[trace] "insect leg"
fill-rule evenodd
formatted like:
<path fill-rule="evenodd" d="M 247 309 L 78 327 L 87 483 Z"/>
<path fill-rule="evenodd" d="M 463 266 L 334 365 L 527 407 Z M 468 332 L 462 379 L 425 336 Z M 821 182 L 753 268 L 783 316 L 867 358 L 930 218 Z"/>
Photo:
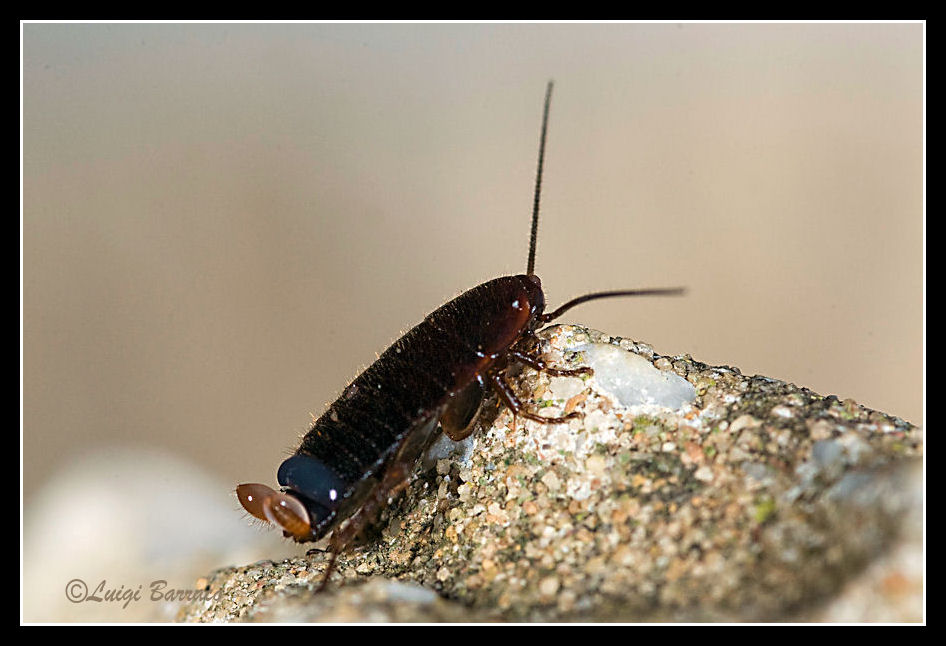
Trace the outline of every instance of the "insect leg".
<path fill-rule="evenodd" d="M 542 423 L 551 424 L 563 423 L 570 419 L 580 417 L 582 413 L 573 412 L 561 417 L 545 417 L 526 411 L 508 383 L 505 382 L 500 374 L 496 373 L 487 375 L 494 389 L 507 406 L 513 411 L 513 415 L 520 415 L 530 420 Z"/>
<path fill-rule="evenodd" d="M 326 588 L 331 574 L 334 569 L 335 564 L 340 548 L 336 548 L 335 543 L 334 534 L 330 547 L 331 554 L 329 562 L 326 568 L 321 582 L 319 586 L 316 590 L 316 593 L 322 592 Z"/>
<path fill-rule="evenodd" d="M 511 348 L 507 351 L 507 355 L 512 357 L 536 370 L 546 372 L 554 376 L 577 376 L 583 374 L 593 374 L 594 370 L 589 367 L 582 367 L 574 369 L 562 369 L 552 368 L 540 358 L 541 350 L 541 341 L 534 331 L 526 330 L 520 340 Z"/>
<path fill-rule="evenodd" d="M 586 374 L 593 374 L 593 370 L 589 367 L 581 367 L 574 369 L 560 369 L 549 367 L 543 360 L 514 349 L 510 349 L 507 354 L 536 370 L 545 372 L 553 376 L 576 376 Z"/>
<path fill-rule="evenodd" d="M 461 441 L 470 435 L 475 427 L 474 421 L 482 403 L 486 389 L 479 377 L 462 390 L 455 394 L 448 402 L 440 419 L 441 427 L 445 435 L 454 441 Z"/>
<path fill-rule="evenodd" d="M 342 551 L 357 538 L 359 534 L 373 523 L 388 500 L 408 486 L 409 478 L 416 460 L 416 455 L 407 460 L 404 456 L 398 456 L 385 472 L 383 479 L 376 487 L 370 496 L 355 513 L 348 519 L 347 523 L 334 531 L 329 546 L 331 553 L 330 559 L 317 592 L 322 591 L 327 585 L 338 555 Z"/>
<path fill-rule="evenodd" d="M 390 463 L 385 467 L 381 479 L 358 509 L 345 524 L 335 529 L 329 543 L 330 559 L 317 592 L 324 590 L 334 567 L 338 554 L 356 539 L 360 533 L 373 523 L 388 500 L 400 492 L 408 486 L 413 468 L 420 454 L 438 423 L 443 410 L 435 411 L 426 419 L 416 424 L 406 433 Z"/>

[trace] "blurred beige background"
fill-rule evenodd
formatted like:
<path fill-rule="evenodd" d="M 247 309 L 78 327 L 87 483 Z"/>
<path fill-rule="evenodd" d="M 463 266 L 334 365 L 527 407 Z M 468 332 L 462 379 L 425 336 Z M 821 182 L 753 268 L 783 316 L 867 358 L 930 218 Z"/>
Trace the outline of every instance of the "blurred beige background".
<path fill-rule="evenodd" d="M 275 482 L 275 469 L 316 414 L 389 343 L 443 302 L 488 278 L 524 271 L 543 91 L 548 77 L 554 80 L 537 268 L 551 306 L 592 290 L 686 285 L 684 298 L 618 300 L 586 305 L 566 319 L 646 342 L 663 354 L 688 353 L 699 360 L 783 379 L 922 423 L 923 31 L 919 24 L 329 25 L 26 25 L 23 29 L 23 517 L 29 524 L 40 487 L 85 452 L 101 456 L 117 445 L 137 447 L 143 465 L 154 451 L 181 456 L 223 483 Z"/>

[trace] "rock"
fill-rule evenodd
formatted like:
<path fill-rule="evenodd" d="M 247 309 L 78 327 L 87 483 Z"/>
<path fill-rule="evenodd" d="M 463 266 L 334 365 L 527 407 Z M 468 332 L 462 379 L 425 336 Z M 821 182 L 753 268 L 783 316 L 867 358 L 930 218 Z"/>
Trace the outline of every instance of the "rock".
<path fill-rule="evenodd" d="M 566 424 L 550 425 L 519 419 L 488 401 L 478 430 L 452 457 L 439 442 L 436 456 L 422 462 L 404 496 L 394 500 L 379 521 L 380 533 L 341 556 L 326 591 L 316 594 L 329 555 L 324 554 L 218 570 L 200 581 L 208 597 L 182 607 L 179 621 L 766 621 L 829 620 L 922 620 L 922 573 L 910 567 L 922 545 L 922 432 L 906 421 L 770 378 L 744 376 L 735 368 L 705 365 L 688 357 L 661 357 L 646 345 L 573 326 L 554 326 L 540 333 L 551 365 L 581 365 L 605 356 L 604 385 L 594 376 L 559 384 L 527 368 L 517 377 L 519 391 L 540 414 L 561 415 L 566 406 L 585 415 Z M 613 367 L 623 365 L 619 352 L 632 352 L 631 369 L 652 403 L 630 403 L 633 388 Z M 859 599 L 857 586 L 876 589 L 878 576 L 897 592 L 897 603 Z M 878 575 L 871 566 L 888 562 Z M 878 614 L 878 603 L 890 612 Z"/>

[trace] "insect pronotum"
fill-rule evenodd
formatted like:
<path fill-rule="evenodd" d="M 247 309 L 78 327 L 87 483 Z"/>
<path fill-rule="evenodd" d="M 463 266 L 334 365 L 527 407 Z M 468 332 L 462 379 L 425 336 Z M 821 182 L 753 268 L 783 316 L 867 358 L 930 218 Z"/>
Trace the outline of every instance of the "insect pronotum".
<path fill-rule="evenodd" d="M 475 416 L 490 389 L 517 416 L 545 424 L 558 424 L 581 414 L 576 411 L 560 417 L 542 417 L 526 409 L 505 376 L 507 365 L 518 362 L 555 376 L 573 376 L 592 373 L 591 368 L 559 369 L 547 365 L 539 355 L 536 331 L 575 306 L 593 300 L 620 296 L 679 295 L 683 289 L 643 289 L 596 292 L 574 298 L 550 313 L 544 313 L 545 301 L 540 279 L 534 273 L 540 194 L 552 81 L 548 83 L 544 103 L 526 274 L 496 278 L 473 288 L 438 308 L 381 354 L 375 362 L 351 382 L 308 431 L 296 452 L 279 466 L 277 476 L 280 492 L 262 484 L 241 484 L 235 489 L 240 502 L 250 515 L 281 527 L 285 536 L 301 543 L 318 540 L 333 531 L 328 545 L 331 555 L 320 589 L 327 583 L 337 556 L 371 523 L 391 497 L 405 487 L 420 455 L 438 430 L 458 442 L 473 432 Z"/>

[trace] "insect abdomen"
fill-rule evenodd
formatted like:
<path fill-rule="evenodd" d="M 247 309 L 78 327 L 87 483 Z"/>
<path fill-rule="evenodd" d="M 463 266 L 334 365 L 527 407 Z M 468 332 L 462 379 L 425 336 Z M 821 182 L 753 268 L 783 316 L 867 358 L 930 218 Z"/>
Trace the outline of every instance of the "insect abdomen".
<path fill-rule="evenodd" d="M 298 452 L 315 457 L 353 486 L 376 469 L 392 452 L 406 433 L 419 421 L 434 413 L 454 393 L 468 385 L 494 361 L 491 356 L 504 350 L 519 338 L 529 319 L 529 290 L 524 275 L 494 279 L 462 294 L 432 313 L 389 348 L 345 389 L 342 394 L 316 422 L 303 439 Z"/>

